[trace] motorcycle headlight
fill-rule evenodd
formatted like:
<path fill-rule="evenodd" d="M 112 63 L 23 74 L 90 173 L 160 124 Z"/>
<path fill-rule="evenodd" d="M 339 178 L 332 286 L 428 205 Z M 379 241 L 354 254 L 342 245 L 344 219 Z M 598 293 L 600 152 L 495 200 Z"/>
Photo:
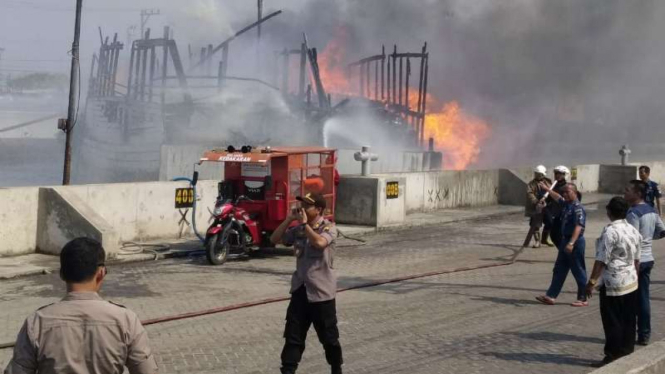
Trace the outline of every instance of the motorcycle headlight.
<path fill-rule="evenodd" d="M 216 206 L 213 211 L 213 215 L 216 216 L 217 216 L 221 215 L 222 211 L 222 207 L 220 206 Z"/>

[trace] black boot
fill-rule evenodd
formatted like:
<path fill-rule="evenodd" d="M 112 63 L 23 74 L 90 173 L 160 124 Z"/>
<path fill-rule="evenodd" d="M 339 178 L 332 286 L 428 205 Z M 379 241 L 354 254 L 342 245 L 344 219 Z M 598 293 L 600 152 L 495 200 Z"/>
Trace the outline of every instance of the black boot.
<path fill-rule="evenodd" d="M 342 374 L 342 370 L 341 366 L 337 367 L 331 367 L 331 374 Z"/>

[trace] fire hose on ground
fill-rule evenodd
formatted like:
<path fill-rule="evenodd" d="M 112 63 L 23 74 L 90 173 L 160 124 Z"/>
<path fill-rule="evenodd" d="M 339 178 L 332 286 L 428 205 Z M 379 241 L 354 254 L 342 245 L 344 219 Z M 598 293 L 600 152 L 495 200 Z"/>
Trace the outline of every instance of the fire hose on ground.
<path fill-rule="evenodd" d="M 167 251 L 171 249 L 170 245 L 166 244 L 152 244 L 140 242 L 124 242 L 121 247 L 118 255 L 135 255 L 145 253 L 149 253 L 154 255 L 154 260 L 159 259 L 159 253 Z M 192 205 L 192 227 L 195 234 L 201 242 L 205 241 L 204 237 L 200 235 L 196 227 L 196 184 L 191 178 L 184 177 L 173 178 L 173 181 L 185 181 L 189 182 L 190 186 L 193 190 L 194 197 Z"/>
<path fill-rule="evenodd" d="M 290 296 L 280 296 L 282 297 L 267 298 L 254 301 L 213 308 L 161 317 L 144 320 L 142 323 L 145 326 L 198 317 L 227 312 L 286 301 L 290 300 Z M 392 283 L 397 283 L 415 279 L 462 272 L 484 269 L 507 266 L 515 263 L 511 261 L 498 263 L 482 265 L 471 267 L 467 267 L 423 273 L 415 274 L 369 282 L 338 289 L 337 293 L 379 286 Z M 14 348 L 15 342 L 8 343 L 0 343 L 0 349 Z"/>

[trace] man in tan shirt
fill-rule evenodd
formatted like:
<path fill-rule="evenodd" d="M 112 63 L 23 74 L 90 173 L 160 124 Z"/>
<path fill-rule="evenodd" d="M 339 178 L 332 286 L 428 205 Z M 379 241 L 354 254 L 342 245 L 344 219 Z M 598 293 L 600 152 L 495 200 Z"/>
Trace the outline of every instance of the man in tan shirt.
<path fill-rule="evenodd" d="M 126 366 L 131 374 L 152 374 L 157 372 L 157 366 L 149 346 L 147 334 L 136 314 L 122 306 L 104 300 L 97 294 L 107 273 L 105 263 L 105 252 L 101 244 L 94 240 L 86 238 L 77 238 L 65 245 L 60 254 L 60 276 L 67 284 L 67 295 L 59 302 L 42 307 L 27 318 L 18 335 L 12 358 L 5 370 L 5 374 L 41 373 L 39 374 L 65 373 L 121 374 Z"/>
<path fill-rule="evenodd" d="M 319 339 L 324 348 L 327 361 L 331 367 L 332 374 L 341 374 L 343 361 L 337 323 L 335 298 L 337 286 L 337 280 L 333 270 L 334 244 L 337 232 L 333 223 L 323 218 L 323 213 L 326 208 L 326 199 L 320 194 L 309 193 L 304 196 L 296 198 L 301 202 L 301 207 L 283 222 L 271 236 L 271 241 L 275 244 L 281 243 L 287 246 L 294 246 L 297 258 L 296 269 L 292 276 L 291 287 L 291 300 L 287 310 L 286 323 L 284 334 L 285 343 L 281 356 L 282 363 L 281 372 L 285 374 L 295 373 L 305 348 L 305 341 L 309 328 L 313 324 Z M 296 221 L 296 226 L 290 227 Z"/>

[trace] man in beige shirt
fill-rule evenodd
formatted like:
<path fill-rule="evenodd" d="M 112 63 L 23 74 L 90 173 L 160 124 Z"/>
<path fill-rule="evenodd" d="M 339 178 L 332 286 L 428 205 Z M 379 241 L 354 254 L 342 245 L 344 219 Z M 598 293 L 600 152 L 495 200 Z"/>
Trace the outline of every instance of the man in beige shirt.
<path fill-rule="evenodd" d="M 42 307 L 27 318 L 18 335 L 12 358 L 5 370 L 5 374 L 41 373 L 39 374 L 65 373 L 121 374 L 126 366 L 131 374 L 152 374 L 157 372 L 157 366 L 149 345 L 147 334 L 136 314 L 122 306 L 104 300 L 97 294 L 108 271 L 105 265 L 105 252 L 101 244 L 94 240 L 86 238 L 77 238 L 65 245 L 60 254 L 60 276 L 67 284 L 67 295 L 59 302 Z"/>
<path fill-rule="evenodd" d="M 313 324 L 319 339 L 323 346 L 327 361 L 331 367 L 331 374 L 341 374 L 343 361 L 337 323 L 335 298 L 337 287 L 337 279 L 333 269 L 333 259 L 337 232 L 333 223 L 323 218 L 323 213 L 326 208 L 326 199 L 320 194 L 309 193 L 304 196 L 296 198 L 301 202 L 301 207 L 283 222 L 272 234 L 271 241 L 275 244 L 281 243 L 287 246 L 294 246 L 297 258 L 296 269 L 292 276 L 290 292 L 292 296 L 287 310 L 286 323 L 284 334 L 285 342 L 281 356 L 282 363 L 281 374 L 294 374 L 305 350 L 305 341 L 309 328 Z M 290 227 L 296 221 L 296 226 Z"/>

